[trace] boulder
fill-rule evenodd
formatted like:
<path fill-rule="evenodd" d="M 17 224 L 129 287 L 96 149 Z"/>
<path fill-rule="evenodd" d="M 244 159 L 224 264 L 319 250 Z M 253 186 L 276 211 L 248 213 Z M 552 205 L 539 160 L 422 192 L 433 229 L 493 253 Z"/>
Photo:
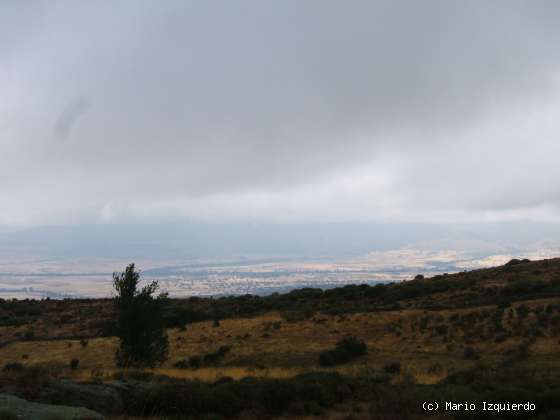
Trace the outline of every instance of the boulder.
<path fill-rule="evenodd" d="M 51 381 L 48 387 L 43 388 L 38 399 L 40 402 L 52 404 L 62 404 L 72 406 L 85 407 L 107 415 L 121 414 L 124 410 L 124 403 L 116 384 L 107 384 L 77 383 L 67 380 L 62 380 L 58 381 Z"/>
<path fill-rule="evenodd" d="M 55 405 L 31 402 L 25 400 L 14 396 L 0 394 L 0 413 L 7 418 L 12 417 L 16 419 L 35 420 L 43 420 L 56 418 L 62 420 L 103 420 L 105 417 L 98 413 L 89 409 L 81 407 L 74 407 L 59 405 Z"/>

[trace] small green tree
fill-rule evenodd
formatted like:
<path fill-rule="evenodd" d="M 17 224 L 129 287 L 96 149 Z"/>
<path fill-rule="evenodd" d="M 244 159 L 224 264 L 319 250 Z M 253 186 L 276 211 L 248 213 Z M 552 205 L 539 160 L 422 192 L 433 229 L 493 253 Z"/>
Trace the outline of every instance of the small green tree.
<path fill-rule="evenodd" d="M 163 305 L 167 296 L 164 292 L 154 296 L 160 285 L 155 281 L 138 290 L 140 275 L 135 269 L 134 264 L 129 264 L 123 273 L 113 273 L 113 279 L 114 287 L 117 293 L 114 299 L 117 317 L 116 333 L 120 340 L 120 345 L 116 352 L 117 365 L 122 368 L 131 366 L 138 367 L 148 366 L 152 367 L 165 361 L 168 357 L 169 344 L 163 317 Z"/>

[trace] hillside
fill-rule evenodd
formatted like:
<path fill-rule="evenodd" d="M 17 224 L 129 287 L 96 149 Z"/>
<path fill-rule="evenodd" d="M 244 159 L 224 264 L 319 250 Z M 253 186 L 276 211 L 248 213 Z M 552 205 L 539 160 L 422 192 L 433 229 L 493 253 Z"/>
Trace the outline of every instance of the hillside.
<path fill-rule="evenodd" d="M 333 418 L 425 418 L 421 403 L 427 399 L 460 401 L 532 401 L 537 408 L 524 418 L 558 418 L 560 399 L 560 258 L 540 261 L 514 260 L 500 267 L 412 280 L 404 283 L 372 286 L 358 285 L 328 290 L 306 289 L 265 297 L 243 296 L 214 299 L 207 298 L 169 299 L 165 314 L 171 346 L 169 359 L 162 367 L 142 372 L 115 368 L 114 310 L 111 300 L 84 300 L 0 301 L 0 365 L 4 367 L 0 380 L 0 394 L 11 394 L 34 402 L 86 407 L 112 418 L 127 414 L 157 418 L 178 415 L 259 418 L 274 416 Z M 367 351 L 348 360 L 336 359 L 334 349 L 347 336 L 364 343 Z M 481 418 L 485 413 L 437 411 L 438 418 L 470 418 Z"/>

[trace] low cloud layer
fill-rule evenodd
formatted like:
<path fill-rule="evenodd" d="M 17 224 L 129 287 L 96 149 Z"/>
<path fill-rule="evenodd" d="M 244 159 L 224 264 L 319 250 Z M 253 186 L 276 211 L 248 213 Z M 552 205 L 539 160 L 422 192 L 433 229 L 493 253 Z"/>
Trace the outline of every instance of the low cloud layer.
<path fill-rule="evenodd" d="M 411 221 L 560 220 L 559 177 L 560 83 L 560 5 L 556 2 L 408 2 L 252 1 L 226 2 L 123 1 L 119 2 L 5 2 L 0 5 L 0 227 L 100 221 L 217 220 L 312 221 Z"/>

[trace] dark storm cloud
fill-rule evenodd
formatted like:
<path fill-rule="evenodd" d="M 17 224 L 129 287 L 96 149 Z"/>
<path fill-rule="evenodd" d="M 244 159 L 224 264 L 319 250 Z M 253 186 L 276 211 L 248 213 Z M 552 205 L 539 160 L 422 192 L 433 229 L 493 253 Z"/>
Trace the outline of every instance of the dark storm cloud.
<path fill-rule="evenodd" d="M 557 123 L 560 27 L 558 2 L 479 1 L 475 2 L 324 1 L 152 2 L 40 2 L 19 11 L 18 3 L 2 3 L 0 15 L 9 16 L 9 42 L 1 44 L 0 88 L 6 93 L 2 105 L 1 174 L 18 173 L 0 184 L 13 203 L 1 211 L 0 222 L 11 223 L 58 220 L 71 214 L 76 217 L 127 217 L 132 211 L 138 218 L 181 216 L 223 218 L 232 217 L 357 219 L 385 217 L 408 218 L 478 218 L 508 212 L 507 217 L 555 217 L 555 189 L 542 186 L 542 173 L 560 175 L 552 157 L 557 151 Z M 78 92 L 87 92 L 97 103 L 80 119 L 87 107 L 80 102 L 65 103 Z M 75 137 L 52 150 L 46 138 L 53 125 L 56 138 Z M 37 201 L 32 210 L 22 204 L 32 197 Z"/>

